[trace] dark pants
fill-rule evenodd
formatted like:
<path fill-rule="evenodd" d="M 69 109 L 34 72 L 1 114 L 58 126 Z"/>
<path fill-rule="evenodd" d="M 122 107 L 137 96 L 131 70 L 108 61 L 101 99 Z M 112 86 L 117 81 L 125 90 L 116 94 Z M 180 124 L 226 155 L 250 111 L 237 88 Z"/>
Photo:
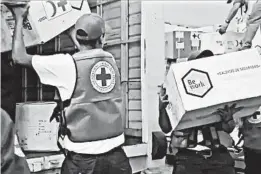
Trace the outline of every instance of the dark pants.
<path fill-rule="evenodd" d="M 245 170 L 245 174 L 260 174 L 261 172 L 261 165 L 260 167 L 261 163 L 261 153 L 260 149 L 259 151 L 254 150 L 244 147 L 244 151 L 245 163 L 246 166 Z"/>
<path fill-rule="evenodd" d="M 13 170 L 12 174 L 30 174 L 30 170 L 25 157 L 20 157 L 16 155 L 15 156 L 15 161 L 14 172 Z"/>
<path fill-rule="evenodd" d="M 128 159 L 124 151 L 121 147 L 119 147 L 107 153 L 98 155 L 78 154 L 71 152 L 69 152 L 64 161 L 62 166 L 61 173 L 62 174 L 132 174 L 132 170 Z"/>
<path fill-rule="evenodd" d="M 176 161 L 174 165 L 173 174 L 235 174 L 234 164 L 234 160 L 226 149 L 222 148 L 223 149 L 213 151 L 211 157 L 207 158 L 206 159 L 203 155 L 195 153 L 194 151 L 186 150 L 181 151 L 176 154 Z"/>

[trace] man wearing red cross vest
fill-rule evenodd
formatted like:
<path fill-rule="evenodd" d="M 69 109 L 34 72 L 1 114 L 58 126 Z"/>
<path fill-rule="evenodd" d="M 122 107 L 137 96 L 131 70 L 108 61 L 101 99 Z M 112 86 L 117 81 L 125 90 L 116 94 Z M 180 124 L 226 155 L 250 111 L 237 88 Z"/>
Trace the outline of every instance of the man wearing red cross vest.
<path fill-rule="evenodd" d="M 69 30 L 70 35 L 74 43 L 78 47 L 79 51 L 73 55 L 65 54 L 57 54 L 48 56 L 34 55 L 27 54 L 22 36 L 23 20 L 27 15 L 29 6 L 20 5 L 9 7 L 15 16 L 16 22 L 13 40 L 12 56 L 14 63 L 33 68 L 39 76 L 41 83 L 57 87 L 60 100 L 54 112 L 54 117 L 60 121 L 60 128 L 58 134 L 62 140 L 62 144 L 61 149 L 64 150 L 66 157 L 63 163 L 61 171 L 62 174 L 131 174 L 132 170 L 128 159 L 122 147 L 124 140 L 124 128 L 122 118 L 122 104 L 120 76 L 114 57 L 109 53 L 102 49 L 104 40 L 105 30 L 105 23 L 103 19 L 96 14 L 85 14 L 78 19 L 74 27 Z"/>

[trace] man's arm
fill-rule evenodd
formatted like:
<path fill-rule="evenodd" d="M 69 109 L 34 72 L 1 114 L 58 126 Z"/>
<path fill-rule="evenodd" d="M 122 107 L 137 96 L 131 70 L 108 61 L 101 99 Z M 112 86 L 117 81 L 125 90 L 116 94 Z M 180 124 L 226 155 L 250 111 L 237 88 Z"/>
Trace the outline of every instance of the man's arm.
<path fill-rule="evenodd" d="M 23 34 L 23 30 L 22 32 L 23 26 L 23 21 L 25 17 L 26 19 L 28 12 L 29 8 L 28 4 L 27 6 L 22 5 L 20 6 L 15 6 L 9 7 L 9 8 L 12 12 L 15 18 L 16 22 L 13 39 L 12 46 L 12 58 L 14 62 L 14 63 L 26 66 L 32 67 L 32 61 L 33 55 L 31 55 L 27 53 L 24 41 Z M 80 49 L 80 46 L 76 38 L 76 31 L 74 27 L 74 26 L 69 29 L 68 33 L 70 36 L 73 42 L 78 49 Z"/>
<path fill-rule="evenodd" d="M 243 107 L 236 107 L 236 104 L 233 104 L 233 105 L 229 107 L 227 104 L 224 108 L 220 109 L 217 109 L 219 110 L 215 113 L 218 114 L 221 118 L 220 129 L 221 129 L 228 133 L 231 133 L 235 127 L 236 124 L 234 120 L 233 115 L 237 112 L 243 109 Z"/>
<path fill-rule="evenodd" d="M 15 6 L 10 8 L 10 9 L 15 17 L 16 22 L 12 44 L 12 58 L 14 62 L 14 63 L 26 66 L 32 67 L 32 55 L 27 54 L 25 44 L 24 42 L 22 28 L 23 30 L 23 21 L 25 17 L 26 19 L 28 12 L 29 8 L 28 4 L 27 6 L 22 5 L 24 6 Z"/>
<path fill-rule="evenodd" d="M 172 131 L 172 127 L 170 119 L 168 114 L 167 113 L 166 108 L 169 102 L 168 101 L 168 96 L 166 94 L 166 89 L 162 87 L 161 86 L 161 90 L 159 94 L 159 118 L 158 122 L 159 120 L 159 125 L 161 129 L 164 133 L 170 133 L 168 132 Z"/>
<path fill-rule="evenodd" d="M 228 23 L 234 18 L 237 13 L 239 8 L 240 8 L 242 3 L 240 2 L 235 2 L 233 5 L 233 6 L 230 11 L 226 19 L 227 24 Z"/>
<path fill-rule="evenodd" d="M 225 25 L 224 23 L 219 30 L 219 33 L 222 34 L 226 33 L 226 31 L 229 25 L 231 20 L 234 18 L 238 11 L 238 10 L 242 5 L 243 2 L 244 4 L 244 0 L 238 0 L 234 2 L 233 6 L 228 15 L 228 16 L 225 21 Z"/>
<path fill-rule="evenodd" d="M 232 118 L 232 120 L 230 120 L 226 122 L 221 122 L 221 130 L 226 131 L 224 132 L 230 133 L 234 130 L 235 126 L 235 122 Z"/>

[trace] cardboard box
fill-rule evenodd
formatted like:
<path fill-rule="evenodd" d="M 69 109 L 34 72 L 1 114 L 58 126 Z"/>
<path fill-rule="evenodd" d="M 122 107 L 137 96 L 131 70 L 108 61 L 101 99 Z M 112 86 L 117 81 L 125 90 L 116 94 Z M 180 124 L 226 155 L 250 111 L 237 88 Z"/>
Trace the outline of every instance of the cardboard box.
<path fill-rule="evenodd" d="M 22 148 L 26 151 L 59 151 L 59 148 L 57 146 L 57 142 L 58 124 L 55 120 L 50 123 L 49 120 L 56 104 L 55 102 L 32 102 L 30 103 L 18 103 L 16 109 L 16 130 L 19 142 Z"/>
<path fill-rule="evenodd" d="M 49 1 L 43 0 L 37 1 L 30 1 L 30 6 L 28 18 L 24 23 L 24 27 L 23 31 L 25 43 L 26 47 L 42 44 L 50 40 L 64 31 L 74 25 L 79 17 L 86 13 L 90 13 L 90 9 L 87 0 L 74 0 L 76 1 L 60 0 Z M 5 5 L 1 4 L 1 40 L 1 52 L 11 51 L 12 45 L 12 38 L 15 22 L 11 12 L 7 9 Z"/>
<path fill-rule="evenodd" d="M 243 43 L 244 33 L 236 32 L 229 31 L 222 35 L 221 35 L 217 32 L 207 33 L 201 34 L 201 50 L 205 50 L 207 49 L 211 50 L 214 54 L 222 54 L 236 51 L 243 46 Z M 261 39 L 260 28 L 253 40 L 252 45 L 254 48 L 256 45 L 260 45 L 261 47 Z"/>
<path fill-rule="evenodd" d="M 16 4 L 20 5 L 21 3 L 23 5 L 28 3 L 29 2 L 31 1 L 29 0 L 1 0 L 0 4 L 1 3 L 2 4 L 10 4 L 11 5 Z"/>
<path fill-rule="evenodd" d="M 170 103 L 166 109 L 171 118 L 173 127 L 177 130 L 208 124 L 220 121 L 220 117 L 214 113 L 218 108 L 222 108 L 227 104 L 230 106 L 236 102 L 238 108 L 242 106 L 245 108 L 234 114 L 234 117 L 243 117 L 253 114 L 261 105 L 261 85 L 260 81 L 261 73 L 261 58 L 256 49 L 248 50 L 230 53 L 218 56 L 209 57 L 187 62 L 173 64 L 170 69 L 166 78 L 164 86 L 166 87 Z"/>
<path fill-rule="evenodd" d="M 199 50 L 200 46 L 200 36 L 201 32 L 199 31 L 174 31 L 170 32 L 166 32 L 165 35 L 165 57 L 171 59 L 175 59 L 188 57 L 191 52 L 192 51 Z"/>

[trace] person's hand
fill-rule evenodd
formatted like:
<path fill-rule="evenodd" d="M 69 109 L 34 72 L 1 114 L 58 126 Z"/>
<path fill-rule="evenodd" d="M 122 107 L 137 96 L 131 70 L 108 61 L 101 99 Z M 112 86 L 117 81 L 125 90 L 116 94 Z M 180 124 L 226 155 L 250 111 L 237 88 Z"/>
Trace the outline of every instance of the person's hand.
<path fill-rule="evenodd" d="M 189 132 L 175 131 L 173 131 L 171 135 L 170 149 L 171 148 L 174 152 L 174 148 L 175 149 L 187 148 L 188 144 L 187 143 Z"/>
<path fill-rule="evenodd" d="M 29 10 L 30 7 L 28 3 L 27 4 L 23 3 L 21 4 L 6 4 L 7 8 L 9 8 L 13 15 L 15 16 L 16 20 L 21 19 L 25 19 L 27 17 Z"/>
<path fill-rule="evenodd" d="M 69 28 L 66 32 L 71 38 L 73 42 L 77 48 L 78 49 L 80 49 L 80 45 L 76 38 L 76 31 L 75 26 L 73 26 Z"/>
<path fill-rule="evenodd" d="M 67 34 L 72 37 L 72 36 L 75 37 L 76 37 L 76 32 L 75 25 L 74 25 L 67 30 L 66 31 Z"/>
<path fill-rule="evenodd" d="M 234 0 L 227 0 L 227 4 L 229 4 Z"/>
<path fill-rule="evenodd" d="M 166 88 L 162 88 L 164 87 L 162 85 L 159 93 L 159 109 L 162 110 L 160 109 L 165 109 L 169 103 L 168 99 L 168 95 L 166 93 Z"/>
<path fill-rule="evenodd" d="M 222 36 L 224 33 L 226 33 L 226 31 L 228 27 L 228 25 L 230 24 L 226 23 L 222 25 L 218 31 Z"/>
<path fill-rule="evenodd" d="M 249 8 L 249 1 L 246 1 L 244 5 L 245 6 L 245 10 L 244 13 L 248 13 L 247 12 Z"/>
<path fill-rule="evenodd" d="M 225 105 L 225 107 L 217 110 L 215 113 L 216 114 L 217 114 L 221 117 L 222 121 L 226 122 L 230 122 L 228 121 L 233 120 L 233 115 L 237 112 L 243 109 L 245 107 L 236 107 L 236 104 L 233 104 L 233 105 L 229 107 L 228 105 Z"/>

